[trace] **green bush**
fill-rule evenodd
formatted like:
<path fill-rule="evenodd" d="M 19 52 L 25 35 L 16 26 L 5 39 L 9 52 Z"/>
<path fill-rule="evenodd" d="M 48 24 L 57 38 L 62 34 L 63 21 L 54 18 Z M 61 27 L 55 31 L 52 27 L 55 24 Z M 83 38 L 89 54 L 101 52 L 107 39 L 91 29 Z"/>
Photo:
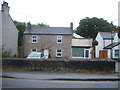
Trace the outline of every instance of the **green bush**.
<path fill-rule="evenodd" d="M 9 51 L 5 51 L 3 47 L 2 50 L 0 47 L 0 58 L 5 58 L 10 57 L 10 53 L 11 54 Z"/>

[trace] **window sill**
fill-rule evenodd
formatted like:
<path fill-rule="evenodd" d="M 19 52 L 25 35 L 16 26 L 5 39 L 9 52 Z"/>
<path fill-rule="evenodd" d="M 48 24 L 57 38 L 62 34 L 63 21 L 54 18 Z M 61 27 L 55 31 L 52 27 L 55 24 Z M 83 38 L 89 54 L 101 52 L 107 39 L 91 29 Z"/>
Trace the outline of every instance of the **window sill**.
<path fill-rule="evenodd" d="M 63 43 L 58 43 L 57 41 L 57 44 L 61 44 Z"/>
<path fill-rule="evenodd" d="M 32 42 L 32 44 L 36 44 L 38 42 Z"/>
<path fill-rule="evenodd" d="M 63 56 L 56 56 L 57 58 L 61 58 Z"/>

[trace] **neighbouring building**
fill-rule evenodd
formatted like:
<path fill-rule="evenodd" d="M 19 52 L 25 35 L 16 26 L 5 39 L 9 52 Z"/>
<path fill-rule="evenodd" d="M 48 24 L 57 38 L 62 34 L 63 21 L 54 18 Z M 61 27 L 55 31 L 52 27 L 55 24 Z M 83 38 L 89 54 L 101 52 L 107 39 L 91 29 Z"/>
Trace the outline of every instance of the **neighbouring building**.
<path fill-rule="evenodd" d="M 120 45 L 119 38 L 118 39 L 117 32 L 112 32 L 114 33 L 110 32 L 98 32 L 96 39 L 98 42 L 98 47 L 97 45 L 95 49 L 96 57 L 97 58 L 120 58 L 120 47 L 119 49 Z"/>
<path fill-rule="evenodd" d="M 100 32 L 105 35 L 101 35 L 103 36 L 101 37 L 99 32 L 98 35 L 96 39 L 98 40 L 99 44 L 96 48 L 97 57 L 102 58 L 100 57 L 105 58 L 103 57 L 112 58 L 120 58 L 120 38 L 118 38 L 118 32 L 117 31 L 114 33 L 108 32 L 106 33 Z M 118 3 L 118 28 L 120 28 L 120 0 Z M 107 39 L 108 40 L 103 39 L 105 40 L 101 39 L 106 37 Z"/>
<path fill-rule="evenodd" d="M 90 38 L 86 38 L 76 35 L 74 32 L 73 35 L 74 37 L 72 39 L 71 50 L 72 54 L 71 52 L 72 56 L 71 54 L 72 58 L 87 58 L 87 59 L 91 58 L 92 42 L 94 40 Z"/>
<path fill-rule="evenodd" d="M 25 57 L 29 55 L 30 53 L 35 51 L 36 53 L 36 51 L 41 52 L 45 55 L 46 58 L 77 58 L 90 58 L 90 49 L 92 46 L 92 39 L 86 39 L 74 33 L 73 32 L 73 25 L 71 22 L 70 27 L 39 27 L 31 26 L 31 24 L 29 23 L 27 28 L 24 33 L 24 55 Z"/>
<path fill-rule="evenodd" d="M 111 32 L 99 32 L 96 38 L 96 39 L 99 43 L 97 47 L 96 45 L 96 54 L 97 58 L 120 58 L 120 38 L 118 38 L 118 32 L 117 31 L 113 33 Z M 120 28 L 120 2 L 119 0 L 118 7 L 118 28 Z"/>
<path fill-rule="evenodd" d="M 10 52 L 10 56 L 17 56 L 17 52 L 18 42 L 18 31 L 15 25 L 14 24 L 14 23 L 9 13 L 9 11 L 10 7 L 9 7 L 7 2 L 4 1 L 2 5 L 1 6 L 0 21 L 0 38 L 1 36 L 0 43 L 0 48 L 4 48 L 4 50 Z"/>

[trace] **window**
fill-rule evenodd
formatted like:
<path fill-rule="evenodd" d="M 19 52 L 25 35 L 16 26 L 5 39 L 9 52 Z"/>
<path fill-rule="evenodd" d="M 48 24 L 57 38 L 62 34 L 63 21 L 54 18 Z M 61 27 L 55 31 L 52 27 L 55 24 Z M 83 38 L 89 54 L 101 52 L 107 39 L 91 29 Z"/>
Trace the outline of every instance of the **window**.
<path fill-rule="evenodd" d="M 62 57 L 62 50 L 56 50 L 56 57 Z"/>
<path fill-rule="evenodd" d="M 74 47 L 72 49 L 72 57 L 84 57 L 84 48 Z"/>
<path fill-rule="evenodd" d="M 90 53 L 89 49 L 84 49 L 84 58 L 89 58 L 90 57 L 89 53 Z"/>
<path fill-rule="evenodd" d="M 57 36 L 57 43 L 60 44 L 62 43 L 62 36 Z"/>
<path fill-rule="evenodd" d="M 31 49 L 31 52 L 37 52 L 37 49 Z"/>
<path fill-rule="evenodd" d="M 32 36 L 32 43 L 37 43 L 37 36 Z"/>
<path fill-rule="evenodd" d="M 115 50 L 115 57 L 119 58 L 120 56 L 120 50 Z"/>

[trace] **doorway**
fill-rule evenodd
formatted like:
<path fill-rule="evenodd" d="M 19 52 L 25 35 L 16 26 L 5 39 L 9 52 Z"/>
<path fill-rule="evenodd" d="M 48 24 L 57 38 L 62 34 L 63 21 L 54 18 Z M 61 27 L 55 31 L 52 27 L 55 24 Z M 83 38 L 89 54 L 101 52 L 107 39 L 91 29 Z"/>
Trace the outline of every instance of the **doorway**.
<path fill-rule="evenodd" d="M 44 58 L 48 58 L 49 56 L 49 50 L 48 49 L 44 49 Z"/>

